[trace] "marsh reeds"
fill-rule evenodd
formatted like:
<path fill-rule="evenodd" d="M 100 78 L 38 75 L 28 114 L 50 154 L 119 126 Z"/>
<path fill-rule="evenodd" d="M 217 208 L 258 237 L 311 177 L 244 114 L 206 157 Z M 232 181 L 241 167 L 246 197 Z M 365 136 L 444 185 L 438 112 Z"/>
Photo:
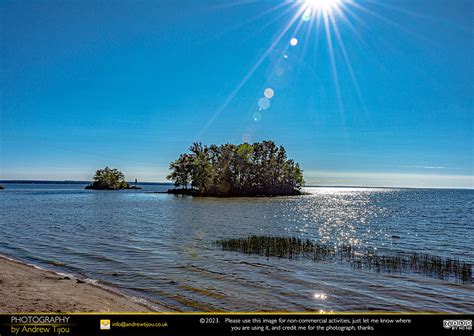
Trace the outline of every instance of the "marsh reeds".
<path fill-rule="evenodd" d="M 346 244 L 334 246 L 319 243 L 294 237 L 251 236 L 244 238 L 237 238 L 218 240 L 216 244 L 229 251 L 237 251 L 247 254 L 254 254 L 269 257 L 292 259 L 302 258 L 317 261 L 340 261 L 349 263 L 352 267 L 360 269 L 369 269 L 378 272 L 414 272 L 428 276 L 446 279 L 452 277 L 463 282 L 472 282 L 472 265 L 457 259 L 440 257 L 423 253 L 409 252 L 398 252 L 391 255 L 379 255 L 375 251 L 367 250 L 363 251 L 356 247 Z"/>

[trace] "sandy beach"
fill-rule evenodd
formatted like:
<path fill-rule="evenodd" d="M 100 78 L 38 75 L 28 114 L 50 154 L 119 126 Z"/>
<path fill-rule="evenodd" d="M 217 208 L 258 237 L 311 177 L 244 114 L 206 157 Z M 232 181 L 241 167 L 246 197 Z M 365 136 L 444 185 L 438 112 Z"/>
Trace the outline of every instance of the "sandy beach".
<path fill-rule="evenodd" d="M 0 256 L 0 313 L 35 312 L 152 312 L 151 308 L 126 296 L 71 277 L 66 277 L 50 271 L 40 269 L 4 258 Z"/>

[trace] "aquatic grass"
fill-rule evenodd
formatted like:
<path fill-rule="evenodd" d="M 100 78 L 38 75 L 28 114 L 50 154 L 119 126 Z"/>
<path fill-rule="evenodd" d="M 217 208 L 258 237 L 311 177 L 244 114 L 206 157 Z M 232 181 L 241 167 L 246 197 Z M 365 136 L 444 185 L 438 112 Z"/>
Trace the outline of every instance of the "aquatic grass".
<path fill-rule="evenodd" d="M 414 252 L 399 252 L 392 255 L 379 255 L 373 250 L 362 250 L 352 245 L 344 244 L 337 246 L 332 246 L 294 237 L 260 236 L 251 236 L 244 238 L 237 238 L 225 239 L 216 241 L 217 245 L 221 246 L 223 250 L 236 251 L 247 254 L 254 254 L 269 257 L 292 259 L 302 258 L 317 261 L 340 261 L 350 263 L 351 267 L 361 269 L 369 269 L 378 272 L 415 272 L 423 275 L 445 279 L 453 277 L 464 282 L 472 282 L 472 264 L 455 259 Z"/>

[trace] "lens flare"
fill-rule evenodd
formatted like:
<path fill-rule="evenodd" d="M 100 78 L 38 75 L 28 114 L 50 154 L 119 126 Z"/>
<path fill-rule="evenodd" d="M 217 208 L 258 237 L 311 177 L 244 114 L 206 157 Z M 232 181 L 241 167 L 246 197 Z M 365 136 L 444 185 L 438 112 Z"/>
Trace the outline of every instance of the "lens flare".
<path fill-rule="evenodd" d="M 304 12 L 302 16 L 302 20 L 308 22 L 306 21 L 310 21 L 312 14 L 312 9 L 311 7 L 307 7 Z"/>
<path fill-rule="evenodd" d="M 260 109 L 265 110 L 269 108 L 270 106 L 270 100 L 267 98 L 260 98 L 258 102 L 258 105 Z"/>
<path fill-rule="evenodd" d="M 266 88 L 264 91 L 264 95 L 267 99 L 271 99 L 274 95 L 274 90 L 271 88 Z"/>
<path fill-rule="evenodd" d="M 269 56 L 282 58 L 273 66 L 271 79 L 268 84 L 275 85 L 271 80 L 276 79 L 281 82 L 284 75 L 288 74 L 295 65 L 308 63 L 304 60 L 310 44 L 314 42 L 314 53 L 318 55 L 318 43 L 326 41 L 327 48 L 328 70 L 332 75 L 335 97 L 341 117 L 342 124 L 345 125 L 344 105 L 339 75 L 341 72 L 339 58 L 343 60 L 354 86 L 363 110 L 366 111 L 365 102 L 352 66 L 349 51 L 344 44 L 345 36 L 338 26 L 342 24 L 346 24 L 361 41 L 361 38 L 354 23 L 363 23 L 355 10 L 370 14 L 380 19 L 386 19 L 361 5 L 359 0 L 284 0 L 258 16 L 275 15 L 270 21 L 273 22 L 291 12 L 293 13 L 275 36 L 268 44 L 259 58 L 220 106 L 209 119 L 196 138 L 200 138 L 253 76 Z M 262 113 L 270 107 L 270 101 L 274 93 L 267 89 L 263 96 L 258 99 L 258 112 L 253 113 L 252 118 L 254 122 L 260 122 L 263 117 Z M 237 3 L 247 4 L 248 0 L 236 0 Z"/>
<path fill-rule="evenodd" d="M 255 122 L 259 122 L 262 118 L 262 114 L 259 112 L 255 112 L 252 117 L 253 121 Z"/>

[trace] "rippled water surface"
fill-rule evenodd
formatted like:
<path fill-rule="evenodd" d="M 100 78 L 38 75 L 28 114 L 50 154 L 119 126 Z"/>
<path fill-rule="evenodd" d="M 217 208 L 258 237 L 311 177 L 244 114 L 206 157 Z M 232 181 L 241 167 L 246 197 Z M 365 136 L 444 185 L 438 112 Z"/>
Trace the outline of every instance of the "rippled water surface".
<path fill-rule="evenodd" d="M 474 262 L 474 190 L 391 189 L 363 188 L 306 188 L 311 195 L 292 197 L 254 198 L 197 198 L 151 193 L 169 188 L 162 185 L 146 185 L 142 191 L 107 192 L 84 190 L 84 185 L 68 184 L 5 184 L 6 189 L 0 192 L 0 253 L 44 266 L 82 275 L 120 288 L 130 294 L 146 298 L 174 310 L 191 311 L 210 311 L 221 310 L 244 311 L 278 310 L 291 311 L 366 311 L 373 310 L 474 312 L 474 287 L 472 282 L 464 283 L 407 272 L 399 273 L 386 273 L 354 268 L 339 262 L 315 262 L 311 260 L 290 260 L 242 254 L 223 250 L 214 244 L 214 240 L 254 235 L 295 236 L 329 244 L 348 243 L 364 248 L 376 249 L 379 253 L 422 252 Z"/>

